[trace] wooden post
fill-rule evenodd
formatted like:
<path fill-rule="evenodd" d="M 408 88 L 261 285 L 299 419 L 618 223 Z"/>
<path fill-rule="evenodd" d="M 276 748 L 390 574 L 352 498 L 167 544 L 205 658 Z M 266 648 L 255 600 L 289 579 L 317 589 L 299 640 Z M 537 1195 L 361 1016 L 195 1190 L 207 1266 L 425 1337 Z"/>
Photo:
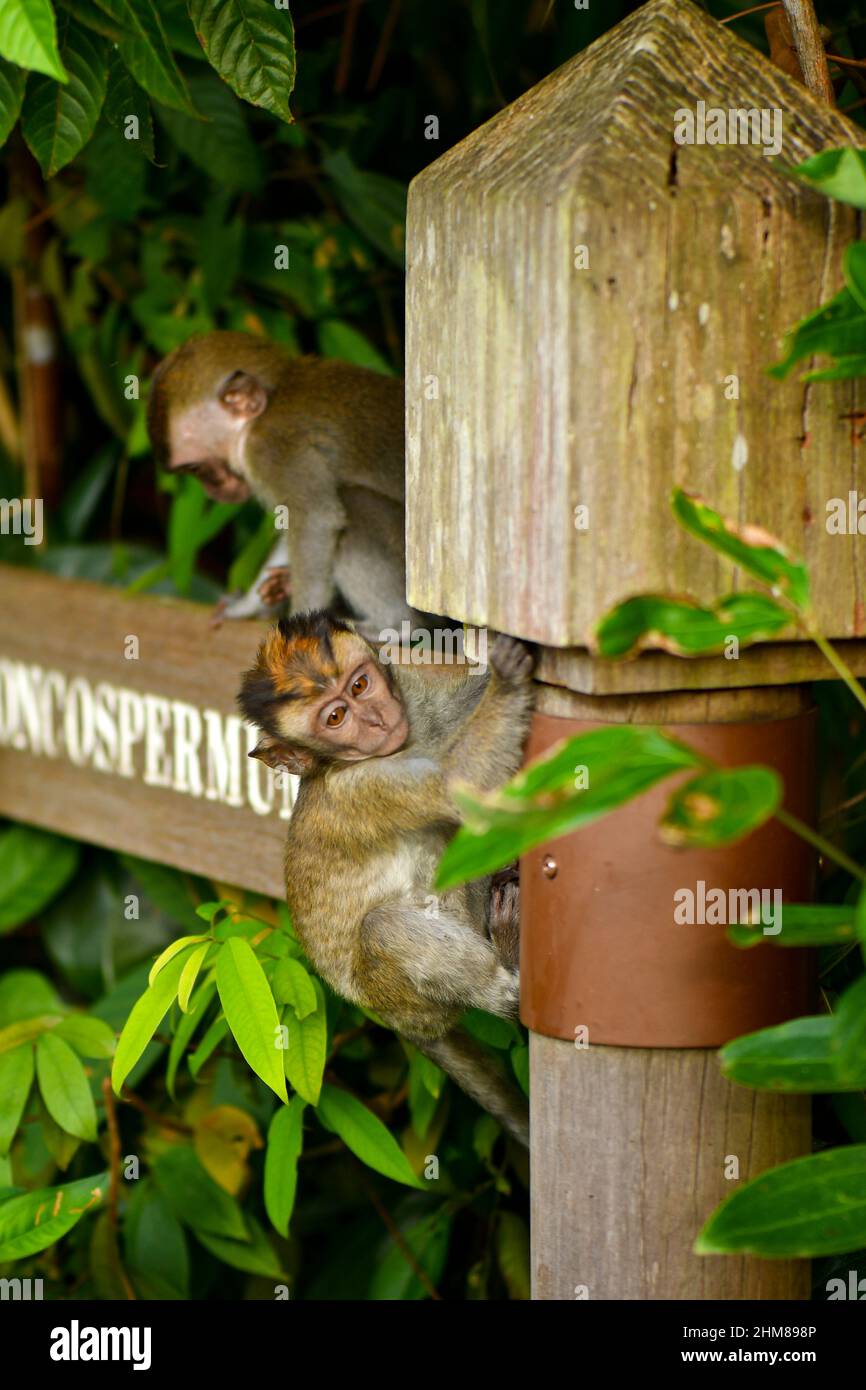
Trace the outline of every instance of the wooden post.
<path fill-rule="evenodd" d="M 756 742 L 756 721 L 788 718 L 786 686 L 831 675 L 819 652 L 789 637 L 725 658 L 685 661 L 657 652 L 617 667 L 591 658 L 585 637 L 606 608 L 639 591 L 689 592 L 706 602 L 744 583 L 737 571 L 674 525 L 667 502 L 674 484 L 702 494 L 721 512 L 771 529 L 810 564 L 817 621 L 857 672 L 866 672 L 866 567 L 856 539 L 827 532 L 827 503 L 849 495 L 853 462 L 849 415 L 863 399 L 859 382 L 818 386 L 766 378 L 785 331 L 839 288 L 843 248 L 856 234 L 856 213 L 819 197 L 789 174 L 790 167 L 824 147 L 863 143 L 863 133 L 688 0 L 652 0 L 422 172 L 410 188 L 407 245 L 407 515 L 409 599 L 416 606 L 539 643 L 539 709 L 569 732 L 575 720 L 686 723 L 693 737 L 726 742 L 733 764 Z M 547 981 L 543 1009 L 524 992 L 523 1017 L 532 1024 L 533 1267 L 536 1298 L 803 1298 L 808 1278 L 804 1263 L 695 1258 L 690 1247 L 701 1224 L 736 1182 L 808 1150 L 808 1100 L 756 1094 L 725 1083 L 710 1048 L 736 1034 L 737 992 L 751 967 L 725 942 L 673 941 L 651 885 L 670 871 L 646 807 L 634 822 L 600 821 L 589 857 L 580 832 L 547 848 L 562 859 L 557 897 L 581 972 L 570 983 L 565 957 L 553 958 L 543 890 L 522 871 L 524 978 Z M 609 906 L 610 927 L 627 959 L 638 961 L 643 931 L 658 931 L 673 987 L 668 1006 L 678 1029 L 660 1028 L 649 1042 L 636 1012 L 631 1036 L 590 1030 L 590 1048 L 580 1053 L 554 1015 L 580 1023 L 597 1000 L 581 983 L 600 954 L 586 909 L 590 891 Z M 713 109 L 756 112 L 725 144 L 674 138 Z M 777 844 L 773 864 L 789 893 L 808 893 L 809 858 L 791 841 Z M 754 1027 L 803 1010 L 794 979 L 752 1002 Z M 647 899 L 637 905 L 627 869 L 639 844 Z M 701 988 L 718 994 L 712 1037 L 700 1028 Z M 794 720 L 804 770 L 814 771 L 805 724 Z M 601 869 L 626 882 L 627 912 Z M 635 998 L 634 969 L 621 971 L 623 999 Z M 803 971 L 777 951 L 775 970 Z"/>

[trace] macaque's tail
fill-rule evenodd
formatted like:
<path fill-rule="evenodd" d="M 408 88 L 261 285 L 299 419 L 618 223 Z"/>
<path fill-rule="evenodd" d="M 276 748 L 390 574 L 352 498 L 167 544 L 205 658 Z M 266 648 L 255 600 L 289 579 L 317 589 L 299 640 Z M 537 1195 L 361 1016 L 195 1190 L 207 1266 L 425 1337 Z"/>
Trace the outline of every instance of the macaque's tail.
<path fill-rule="evenodd" d="M 526 1147 L 529 1148 L 529 1111 L 527 1101 L 516 1084 L 507 1074 L 501 1062 L 461 1029 L 453 1029 L 438 1040 L 413 1040 L 415 1046 L 439 1066 L 471 1097 L 497 1120 L 505 1130 Z"/>

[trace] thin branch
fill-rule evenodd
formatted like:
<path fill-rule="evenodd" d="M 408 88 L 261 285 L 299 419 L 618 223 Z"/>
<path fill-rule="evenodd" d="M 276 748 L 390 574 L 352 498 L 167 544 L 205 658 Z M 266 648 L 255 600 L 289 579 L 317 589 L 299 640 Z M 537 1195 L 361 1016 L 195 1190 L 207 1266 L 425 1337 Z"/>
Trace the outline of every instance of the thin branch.
<path fill-rule="evenodd" d="M 780 0 L 766 0 L 766 3 L 762 3 L 743 10 L 720 20 L 719 23 L 723 25 L 728 24 L 752 14 L 765 10 L 776 8 L 780 4 Z"/>
<path fill-rule="evenodd" d="M 399 1228 L 372 1187 L 365 1184 L 366 1193 L 395 1244 L 432 1300 L 443 1301 L 441 1296 L 426 1271 L 420 1264 Z"/>
<path fill-rule="evenodd" d="M 795 50 L 809 91 L 819 100 L 831 105 L 835 105 L 835 97 L 829 74 L 827 58 L 817 18 L 812 0 L 781 0 L 791 27 Z"/>
<path fill-rule="evenodd" d="M 122 1161 L 121 1141 L 117 1117 L 115 1100 L 110 1075 L 105 1075 L 102 1084 L 109 1140 L 109 1189 L 107 1207 L 117 1258 L 117 1269 L 128 1301 L 136 1301 L 136 1295 L 130 1279 L 123 1265 L 117 1240 L 120 1172 Z"/>

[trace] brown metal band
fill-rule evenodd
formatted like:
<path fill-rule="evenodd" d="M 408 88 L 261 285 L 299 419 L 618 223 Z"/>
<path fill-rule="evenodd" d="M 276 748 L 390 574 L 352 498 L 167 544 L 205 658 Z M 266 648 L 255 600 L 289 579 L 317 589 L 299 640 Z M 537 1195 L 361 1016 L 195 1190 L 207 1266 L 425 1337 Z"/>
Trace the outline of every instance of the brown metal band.
<path fill-rule="evenodd" d="M 762 943 L 744 951 L 729 944 L 724 924 L 679 924 L 674 917 L 677 890 L 691 889 L 699 906 L 701 889 L 723 889 L 728 909 L 731 889 L 754 889 L 781 890 L 783 904 L 813 900 L 815 859 L 808 846 L 773 819 L 736 845 L 710 850 L 675 850 L 660 841 L 656 826 L 677 779 L 669 780 L 591 825 L 530 852 L 521 861 L 521 1019 L 530 1029 L 551 1037 L 573 1039 L 584 1025 L 590 1042 L 652 1048 L 718 1046 L 731 1038 L 815 1010 L 813 952 Z M 815 710 L 789 717 L 747 723 L 673 724 L 669 732 L 725 766 L 759 763 L 775 768 L 784 780 L 786 808 L 809 824 L 815 823 Z M 535 714 L 526 757 L 532 759 L 563 738 L 600 726 L 597 722 Z"/>

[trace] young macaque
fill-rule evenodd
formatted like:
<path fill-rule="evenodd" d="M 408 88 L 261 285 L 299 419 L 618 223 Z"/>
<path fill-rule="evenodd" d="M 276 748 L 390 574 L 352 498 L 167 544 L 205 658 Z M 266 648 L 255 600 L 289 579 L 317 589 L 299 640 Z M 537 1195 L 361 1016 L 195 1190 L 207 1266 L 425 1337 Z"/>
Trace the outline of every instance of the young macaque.
<path fill-rule="evenodd" d="M 353 617 L 372 636 L 407 619 L 424 627 L 425 619 L 407 606 L 405 594 L 403 382 L 335 360 L 290 356 L 267 339 L 237 332 L 215 332 L 190 339 L 161 362 L 153 378 L 148 408 L 148 428 L 156 457 L 172 472 L 194 474 L 212 499 L 240 503 L 253 494 L 267 511 L 287 510 L 288 527 L 249 594 L 232 597 L 220 605 L 219 617 L 265 616 L 289 598 L 292 612 L 332 607 Z"/>
<path fill-rule="evenodd" d="M 449 1073 L 516 1138 L 527 1143 L 528 1119 L 523 1095 L 490 1055 L 456 1026 L 461 1015 L 472 1006 L 509 1019 L 517 1017 L 519 985 L 515 947 L 516 896 L 512 885 L 499 889 L 492 912 L 489 878 L 434 895 L 432 884 L 439 857 L 461 821 L 448 789 L 458 779 L 479 792 L 495 788 L 517 770 L 533 702 L 532 659 L 523 644 L 509 638 L 497 638 L 485 677 L 464 668 L 461 675 L 380 663 L 376 651 L 349 625 L 318 611 L 284 620 L 268 634 L 242 684 L 238 702 L 246 719 L 261 729 L 263 735 L 252 755 L 300 776 L 300 788 L 288 830 L 285 863 L 287 900 L 299 940 L 313 965 L 338 994 L 373 1011 Z"/>

